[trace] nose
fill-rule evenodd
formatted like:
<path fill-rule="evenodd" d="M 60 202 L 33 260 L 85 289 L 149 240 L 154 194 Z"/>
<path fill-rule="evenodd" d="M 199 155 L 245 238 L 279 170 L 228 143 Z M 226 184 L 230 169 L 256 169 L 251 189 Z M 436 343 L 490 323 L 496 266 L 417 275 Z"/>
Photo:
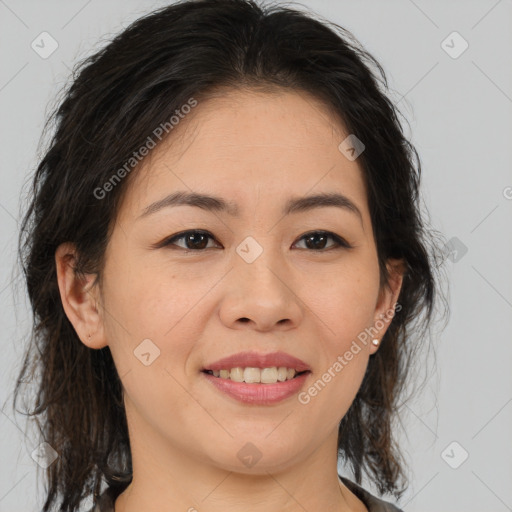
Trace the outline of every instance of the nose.
<path fill-rule="evenodd" d="M 232 328 L 254 329 L 258 331 L 281 330 L 289 330 L 299 325 L 303 315 L 303 304 L 296 289 L 299 285 L 299 280 L 284 263 L 281 256 L 277 255 L 271 256 L 270 251 L 265 251 L 253 262 L 249 263 L 236 254 L 234 258 L 234 268 L 227 275 L 224 283 L 225 291 L 219 313 L 221 320 L 227 327 Z"/>

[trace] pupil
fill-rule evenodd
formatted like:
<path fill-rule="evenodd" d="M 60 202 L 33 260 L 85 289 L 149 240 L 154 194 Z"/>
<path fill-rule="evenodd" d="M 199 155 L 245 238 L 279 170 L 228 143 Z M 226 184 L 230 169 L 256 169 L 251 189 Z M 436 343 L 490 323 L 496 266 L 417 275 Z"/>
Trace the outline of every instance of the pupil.
<path fill-rule="evenodd" d="M 320 249 L 325 247 L 325 242 L 327 237 L 323 234 L 314 234 L 309 236 L 306 240 L 306 245 L 307 243 L 308 248 L 311 248 L 308 243 L 309 242 L 313 241 L 314 239 L 321 239 L 321 243 L 315 243 L 313 242 L 313 247 L 317 249 L 320 248 Z"/>
<path fill-rule="evenodd" d="M 192 248 L 197 249 L 201 249 L 207 246 L 207 236 L 201 233 L 193 233 L 188 236 L 187 244 L 190 248 L 190 242 L 192 239 Z M 195 241 L 195 237 L 203 237 L 203 238 L 199 244 Z"/>

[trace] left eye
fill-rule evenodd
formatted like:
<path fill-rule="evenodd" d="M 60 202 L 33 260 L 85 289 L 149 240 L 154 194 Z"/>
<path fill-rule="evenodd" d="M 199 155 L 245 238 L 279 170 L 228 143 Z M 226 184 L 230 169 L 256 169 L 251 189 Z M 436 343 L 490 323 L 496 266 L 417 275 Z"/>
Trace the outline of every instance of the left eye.
<path fill-rule="evenodd" d="M 208 231 L 191 230 L 174 235 L 160 243 L 158 247 L 170 246 L 175 245 L 184 249 L 194 251 L 200 251 L 207 248 L 209 239 L 215 240 L 213 236 Z M 304 240 L 306 248 L 317 252 L 326 249 L 326 242 L 329 238 L 335 242 L 327 249 L 340 248 L 351 248 L 352 246 L 342 238 L 330 232 L 324 231 L 314 231 L 301 236 L 300 241 Z M 180 240 L 184 240 L 185 248 L 175 243 Z"/>
<path fill-rule="evenodd" d="M 315 232 L 307 233 L 300 238 L 300 240 L 305 240 L 307 246 L 309 244 L 311 246 L 306 248 L 316 250 L 325 249 L 325 244 L 326 240 L 330 239 L 334 240 L 334 245 L 328 248 L 351 248 L 351 245 L 342 238 L 338 236 L 333 233 L 324 231 L 317 231 Z"/>

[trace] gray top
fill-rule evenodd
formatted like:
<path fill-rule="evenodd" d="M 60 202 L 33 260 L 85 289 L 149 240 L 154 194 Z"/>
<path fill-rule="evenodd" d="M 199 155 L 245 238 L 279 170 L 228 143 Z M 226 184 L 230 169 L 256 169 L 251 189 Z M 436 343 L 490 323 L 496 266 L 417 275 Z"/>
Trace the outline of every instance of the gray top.
<path fill-rule="evenodd" d="M 373 495 L 358 485 L 344 477 L 340 476 L 340 478 L 349 490 L 354 494 L 364 503 L 368 510 L 368 512 L 404 512 L 392 504 Z M 108 487 L 101 495 L 98 499 L 97 503 L 87 512 L 114 512 L 114 502 L 124 489 L 124 487 Z"/>

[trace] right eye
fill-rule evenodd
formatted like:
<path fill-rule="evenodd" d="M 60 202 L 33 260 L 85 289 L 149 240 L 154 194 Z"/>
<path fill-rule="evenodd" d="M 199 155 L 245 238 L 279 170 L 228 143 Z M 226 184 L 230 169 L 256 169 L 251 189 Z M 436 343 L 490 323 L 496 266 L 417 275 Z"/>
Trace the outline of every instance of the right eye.
<path fill-rule="evenodd" d="M 209 232 L 200 230 L 190 230 L 170 236 L 158 245 L 158 247 L 163 247 L 176 246 L 189 251 L 200 251 L 211 247 L 207 247 L 208 243 L 208 239 L 214 240 L 214 237 Z M 185 247 L 176 244 L 178 240 L 183 240 Z"/>

